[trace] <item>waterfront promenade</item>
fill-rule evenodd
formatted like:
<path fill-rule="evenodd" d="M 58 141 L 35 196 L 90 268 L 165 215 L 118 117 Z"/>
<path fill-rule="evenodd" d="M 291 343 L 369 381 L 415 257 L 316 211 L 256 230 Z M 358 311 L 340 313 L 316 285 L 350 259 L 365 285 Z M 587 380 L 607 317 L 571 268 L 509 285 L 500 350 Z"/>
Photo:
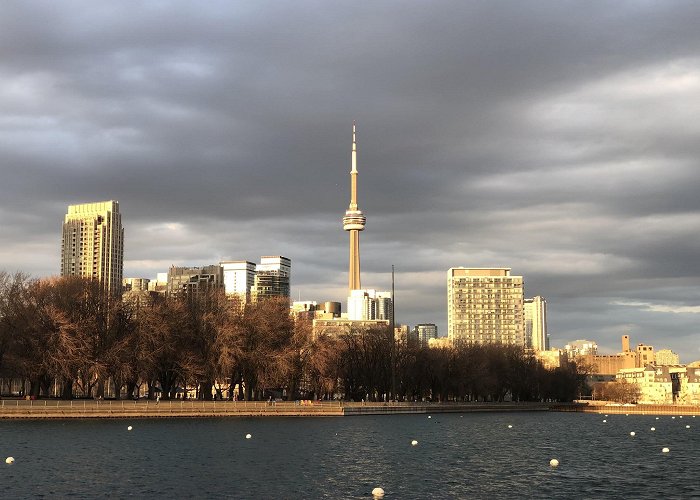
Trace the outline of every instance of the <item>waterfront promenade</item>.
<path fill-rule="evenodd" d="M 394 414 L 414 414 L 501 411 L 548 411 L 551 405 L 543 403 L 453 403 L 373 402 L 361 403 L 334 401 L 298 401 L 294 402 L 230 401 L 198 401 L 194 400 L 154 401 L 145 400 L 133 401 L 126 400 L 120 401 L 75 400 L 71 401 L 53 400 L 15 400 L 0 400 L 0 418 L 9 419 L 102 418 L 150 418 L 205 417 L 311 416 L 344 416 Z"/>
<path fill-rule="evenodd" d="M 0 419 L 50 419 L 73 418 L 193 418 L 216 417 L 307 417 L 311 416 L 328 417 L 371 415 L 490 412 L 552 411 L 616 414 L 683 415 L 700 415 L 700 406 L 666 405 L 619 405 L 602 402 L 563 403 L 479 403 L 385 402 L 304 401 L 286 402 L 244 401 L 208 401 L 186 400 L 160 401 L 138 400 L 101 401 L 95 400 L 25 400 L 12 399 L 0 401 Z"/>

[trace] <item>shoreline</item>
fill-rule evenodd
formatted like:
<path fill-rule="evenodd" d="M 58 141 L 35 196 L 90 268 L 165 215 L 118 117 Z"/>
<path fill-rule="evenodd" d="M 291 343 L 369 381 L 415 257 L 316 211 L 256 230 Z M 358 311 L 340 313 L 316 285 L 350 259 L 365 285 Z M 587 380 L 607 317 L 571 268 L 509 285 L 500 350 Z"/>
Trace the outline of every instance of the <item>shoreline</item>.
<path fill-rule="evenodd" d="M 133 418 L 201 418 L 238 417 L 341 417 L 346 416 L 451 413 L 551 411 L 608 414 L 677 415 L 700 415 L 700 406 L 668 405 L 637 405 L 627 406 L 592 402 L 556 403 L 506 402 L 500 403 L 422 403 L 375 402 L 307 401 L 286 402 L 242 401 L 137 401 L 115 400 L 111 401 L 79 400 L 68 401 L 56 400 L 1 400 L 0 405 L 0 419 L 37 419 L 110 418 L 114 419 Z"/>
<path fill-rule="evenodd" d="M 362 403 L 334 401 L 299 401 L 293 402 L 231 401 L 114 401 L 76 400 L 71 401 L 53 400 L 1 400 L 0 405 L 0 419 L 60 419 L 83 418 L 205 418 L 228 417 L 335 417 L 369 415 L 486 412 L 536 411 L 549 411 L 552 405 L 548 403 L 420 403 L 368 402 Z"/>

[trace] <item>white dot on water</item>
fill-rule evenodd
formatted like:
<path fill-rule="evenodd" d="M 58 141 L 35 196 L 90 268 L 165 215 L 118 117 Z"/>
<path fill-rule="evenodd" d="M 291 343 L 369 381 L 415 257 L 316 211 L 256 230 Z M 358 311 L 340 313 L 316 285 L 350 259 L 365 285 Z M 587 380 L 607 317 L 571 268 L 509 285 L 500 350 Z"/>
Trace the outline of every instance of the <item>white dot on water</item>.
<path fill-rule="evenodd" d="M 630 436 L 635 436 L 636 434 L 633 430 L 631 433 L 630 431 Z"/>
<path fill-rule="evenodd" d="M 607 423 L 607 420 L 605 419 L 604 418 L 603 423 Z"/>
<path fill-rule="evenodd" d="M 134 428 L 132 426 L 128 426 L 127 429 L 129 431 L 130 431 Z"/>
<path fill-rule="evenodd" d="M 381 498 L 383 497 L 385 493 L 383 489 L 379 487 L 377 487 L 372 490 L 372 494 L 374 497 Z"/>
<path fill-rule="evenodd" d="M 513 426 L 509 424 L 508 427 L 508 428 L 512 428 Z"/>
<path fill-rule="evenodd" d="M 678 417 L 681 419 L 684 417 L 682 415 Z"/>
<path fill-rule="evenodd" d="M 655 427 L 651 427 L 650 429 L 651 431 L 655 431 L 656 430 Z"/>
<path fill-rule="evenodd" d="M 245 438 L 247 439 L 251 439 L 252 437 L 252 435 L 250 434 L 246 434 Z"/>
<path fill-rule="evenodd" d="M 418 443 L 418 441 L 416 440 L 412 440 L 411 443 L 412 446 L 416 446 Z"/>
<path fill-rule="evenodd" d="M 431 419 L 432 417 L 430 415 L 426 418 Z"/>
<path fill-rule="evenodd" d="M 15 459 L 14 458 L 10 456 L 11 457 L 7 457 L 5 461 L 7 464 L 11 464 L 14 463 Z"/>
<path fill-rule="evenodd" d="M 551 467 L 557 467 L 559 465 L 559 461 L 558 460 L 553 458 L 553 459 L 549 460 L 551 461 L 549 462 Z"/>
<path fill-rule="evenodd" d="M 674 419 L 677 417 L 673 416 L 670 418 Z"/>
<path fill-rule="evenodd" d="M 663 448 L 662 449 L 662 453 L 669 453 L 670 449 L 669 451 L 669 448 L 665 447 Z"/>
<path fill-rule="evenodd" d="M 657 420 L 659 420 L 659 417 L 654 418 Z"/>
<path fill-rule="evenodd" d="M 688 425 L 684 426 L 688 429 L 690 428 L 690 425 Z"/>

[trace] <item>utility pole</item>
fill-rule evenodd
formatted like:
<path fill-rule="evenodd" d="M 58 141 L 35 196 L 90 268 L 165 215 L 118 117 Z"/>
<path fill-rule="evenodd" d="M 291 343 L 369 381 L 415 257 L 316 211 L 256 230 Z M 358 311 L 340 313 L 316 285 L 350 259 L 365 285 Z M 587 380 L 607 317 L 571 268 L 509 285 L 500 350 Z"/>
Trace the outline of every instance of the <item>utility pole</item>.
<path fill-rule="evenodd" d="M 394 270 L 394 266 L 392 263 L 392 274 L 391 297 L 392 301 L 391 316 L 391 364 L 392 388 L 392 398 L 397 401 L 396 388 L 396 349 L 395 326 L 395 289 Z"/>

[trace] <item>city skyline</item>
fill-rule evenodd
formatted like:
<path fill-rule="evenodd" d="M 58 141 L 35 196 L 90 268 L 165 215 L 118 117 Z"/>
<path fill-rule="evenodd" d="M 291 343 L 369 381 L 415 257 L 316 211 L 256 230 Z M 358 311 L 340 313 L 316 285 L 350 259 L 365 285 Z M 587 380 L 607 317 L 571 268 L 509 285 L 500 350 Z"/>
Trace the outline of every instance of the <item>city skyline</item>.
<path fill-rule="evenodd" d="M 302 2 L 273 8 L 194 4 L 121 6 L 98 2 L 45 5 L 9 3 L 0 22 L 3 41 L 0 140 L 4 179 L 0 192 L 0 270 L 27 272 L 37 277 L 60 274 L 60 221 L 67 205 L 97 200 L 119 200 L 125 228 L 124 276 L 152 277 L 174 266 L 200 265 L 273 253 L 290 257 L 295 266 L 291 297 L 345 303 L 347 295 L 347 237 L 338 227 L 338 209 L 347 202 L 347 125 L 355 118 L 362 128 L 362 207 L 372 215 L 371 228 L 363 234 L 362 281 L 378 289 L 389 289 L 392 263 L 396 266 L 396 321 L 403 324 L 436 323 L 441 334 L 447 331 L 444 274 L 450 267 L 508 267 L 525 278 L 525 296 L 545 296 L 551 345 L 558 346 L 579 338 L 595 339 L 602 351 L 615 352 L 620 334 L 680 353 L 683 362 L 699 359 L 700 270 L 697 263 L 700 204 L 698 199 L 696 97 L 700 87 L 699 35 L 692 21 L 700 15 L 700 6 L 686 1 L 661 4 L 590 2 L 583 5 L 541 2 L 497 6 L 463 2 L 356 5 L 351 29 L 344 9 Z"/>

